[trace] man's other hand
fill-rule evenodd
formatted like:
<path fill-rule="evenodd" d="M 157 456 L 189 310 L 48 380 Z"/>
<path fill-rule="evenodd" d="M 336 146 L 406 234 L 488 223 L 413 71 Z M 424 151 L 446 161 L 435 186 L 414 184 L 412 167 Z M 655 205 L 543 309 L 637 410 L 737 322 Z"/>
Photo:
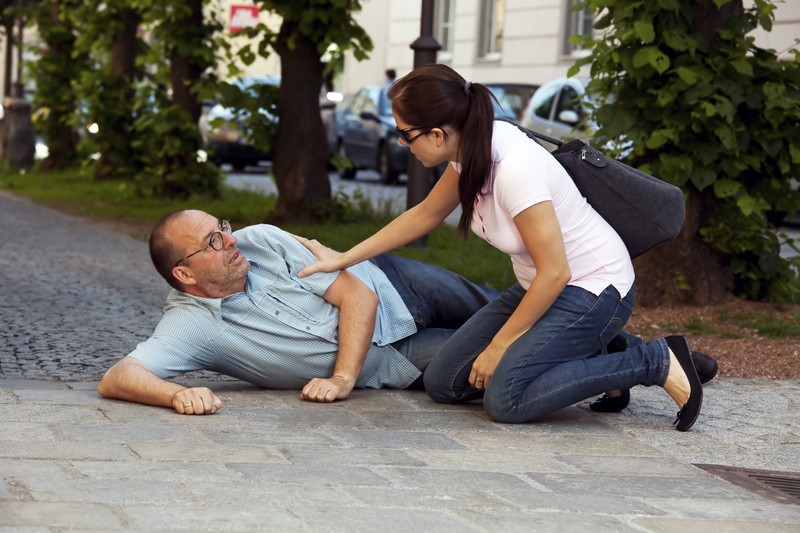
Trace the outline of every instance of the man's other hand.
<path fill-rule="evenodd" d="M 300 396 L 302 400 L 328 403 L 337 400 L 342 400 L 348 397 L 354 386 L 350 381 L 342 376 L 335 375 L 329 378 L 313 378 L 302 390 Z"/>

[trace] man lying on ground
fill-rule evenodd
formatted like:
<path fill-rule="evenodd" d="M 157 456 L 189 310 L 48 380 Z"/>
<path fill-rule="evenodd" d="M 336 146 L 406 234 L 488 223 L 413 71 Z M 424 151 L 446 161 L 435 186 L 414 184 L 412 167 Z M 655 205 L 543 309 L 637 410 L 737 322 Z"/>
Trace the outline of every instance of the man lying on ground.
<path fill-rule="evenodd" d="M 201 211 L 189 210 L 169 214 L 156 225 L 150 237 L 150 255 L 157 270 L 172 287 L 164 313 L 152 336 L 107 371 L 97 388 L 101 396 L 152 405 L 170 407 L 183 414 L 213 414 L 223 405 L 219 398 L 207 387 L 187 387 L 168 380 L 190 371 L 209 370 L 235 377 L 261 387 L 275 389 L 301 389 L 302 400 L 329 402 L 346 398 L 354 388 L 406 387 L 421 386 L 421 373 L 442 344 L 474 313 L 499 293 L 439 267 L 389 255 L 381 256 L 342 271 L 299 278 L 297 272 L 315 261 L 315 257 L 301 241 L 323 254 L 327 250 L 316 242 L 296 237 L 271 225 L 256 225 L 232 232 L 229 224 Z"/>

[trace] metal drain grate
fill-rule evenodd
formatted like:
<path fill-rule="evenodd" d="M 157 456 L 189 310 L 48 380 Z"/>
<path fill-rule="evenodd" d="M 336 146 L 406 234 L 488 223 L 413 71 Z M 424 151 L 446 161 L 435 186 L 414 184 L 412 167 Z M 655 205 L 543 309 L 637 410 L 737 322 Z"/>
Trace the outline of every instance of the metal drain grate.
<path fill-rule="evenodd" d="M 785 472 L 749 469 L 718 465 L 694 464 L 698 467 L 729 482 L 776 502 L 800 505 L 800 472 Z"/>

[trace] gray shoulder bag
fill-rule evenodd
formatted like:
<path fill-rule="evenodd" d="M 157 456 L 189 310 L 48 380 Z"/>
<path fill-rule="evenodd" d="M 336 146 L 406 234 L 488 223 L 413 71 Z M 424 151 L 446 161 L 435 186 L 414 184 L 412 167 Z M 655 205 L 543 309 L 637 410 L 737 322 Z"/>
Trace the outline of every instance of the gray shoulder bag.
<path fill-rule="evenodd" d="M 629 251 L 631 259 L 641 255 L 662 243 L 677 236 L 681 229 L 685 218 L 685 199 L 681 189 L 609 157 L 577 138 L 566 142 L 532 131 L 509 120 L 497 119 L 506 121 L 516 126 L 535 142 L 542 140 L 558 147 L 551 153 L 567 172 L 588 202 L 619 234 Z"/>

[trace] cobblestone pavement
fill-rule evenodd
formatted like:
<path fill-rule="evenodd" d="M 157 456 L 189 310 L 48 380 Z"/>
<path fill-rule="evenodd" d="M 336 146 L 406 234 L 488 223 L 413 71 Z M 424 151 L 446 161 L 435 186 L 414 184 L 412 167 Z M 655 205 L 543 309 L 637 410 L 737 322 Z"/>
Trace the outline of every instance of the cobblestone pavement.
<path fill-rule="evenodd" d="M 97 381 L 112 362 L 127 354 L 136 344 L 149 336 L 160 317 L 169 286 L 155 272 L 149 259 L 146 243 L 87 222 L 0 192 L 0 225 L 13 230 L 9 237 L 0 241 L 0 315 L 4 326 L 0 332 L 0 378 L 64 381 Z"/>
<path fill-rule="evenodd" d="M 0 421 L 0 532 L 149 532 L 159 531 L 294 532 L 522 531 L 741 532 L 795 532 L 800 530 L 800 504 L 785 495 L 761 488 L 750 490 L 696 467 L 696 463 L 800 473 L 800 381 L 717 379 L 707 385 L 703 412 L 692 432 L 679 433 L 670 426 L 676 408 L 658 387 L 634 389 L 631 407 L 619 415 L 595 415 L 583 402 L 531 424 L 505 425 L 489 421 L 480 405 L 445 406 L 432 403 L 422 391 L 358 390 L 346 401 L 323 405 L 299 401 L 298 391 L 267 391 L 205 373 L 188 376 L 183 382 L 213 387 L 226 405 L 216 416 L 183 417 L 170 410 L 101 399 L 94 388 L 105 369 L 153 331 L 168 289 L 150 265 L 145 243 L 0 192 L 0 222 L 9 230 L 0 244 Z"/>

